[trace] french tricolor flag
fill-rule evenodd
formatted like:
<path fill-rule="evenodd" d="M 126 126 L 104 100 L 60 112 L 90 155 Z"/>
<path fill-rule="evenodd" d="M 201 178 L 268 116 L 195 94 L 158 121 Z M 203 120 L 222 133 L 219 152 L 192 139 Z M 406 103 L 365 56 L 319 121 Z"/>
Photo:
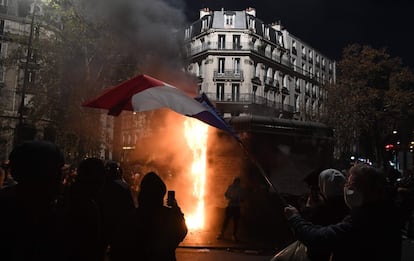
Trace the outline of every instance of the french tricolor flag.
<path fill-rule="evenodd" d="M 108 115 L 118 116 L 124 110 L 139 112 L 167 108 L 172 110 L 180 114 L 198 119 L 210 125 L 227 132 L 239 142 L 242 142 L 238 136 L 217 111 L 204 93 L 200 97 L 192 98 L 183 91 L 173 86 L 147 75 L 142 74 L 128 80 L 108 89 L 103 93 L 92 100 L 83 103 L 82 106 L 104 109 L 108 109 Z"/>

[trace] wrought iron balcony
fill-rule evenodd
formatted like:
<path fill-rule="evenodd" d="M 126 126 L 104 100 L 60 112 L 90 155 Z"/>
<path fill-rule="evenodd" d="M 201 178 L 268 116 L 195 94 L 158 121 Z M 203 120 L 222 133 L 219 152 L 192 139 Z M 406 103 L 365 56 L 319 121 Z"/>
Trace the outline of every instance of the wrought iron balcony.
<path fill-rule="evenodd" d="M 241 81 L 244 79 L 243 76 L 243 71 L 241 70 L 226 70 L 222 71 L 218 70 L 214 70 L 213 80 L 226 80 Z"/>

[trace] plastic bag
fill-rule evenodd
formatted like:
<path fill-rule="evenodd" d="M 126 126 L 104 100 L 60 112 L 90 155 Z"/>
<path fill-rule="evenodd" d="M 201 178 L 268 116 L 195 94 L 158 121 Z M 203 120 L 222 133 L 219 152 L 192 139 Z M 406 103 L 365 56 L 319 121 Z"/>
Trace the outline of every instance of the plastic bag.
<path fill-rule="evenodd" d="M 307 256 L 307 249 L 305 245 L 299 241 L 297 240 L 286 247 L 276 254 L 271 260 L 272 261 L 310 261 L 310 260 Z"/>

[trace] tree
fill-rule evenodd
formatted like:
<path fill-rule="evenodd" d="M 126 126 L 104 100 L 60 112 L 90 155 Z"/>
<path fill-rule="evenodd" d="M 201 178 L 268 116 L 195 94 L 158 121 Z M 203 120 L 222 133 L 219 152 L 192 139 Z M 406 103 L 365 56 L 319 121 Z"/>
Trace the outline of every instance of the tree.
<path fill-rule="evenodd" d="M 103 30 L 104 21 L 89 22 L 81 15 L 75 5 L 70 1 L 51 1 L 45 8 L 45 13 L 41 21 L 44 32 L 48 37 L 40 38 L 39 49 L 40 64 L 36 82 L 36 90 L 37 94 L 32 101 L 32 109 L 30 115 L 33 121 L 37 121 L 41 118 L 47 118 L 56 130 L 56 141 L 64 150 L 69 159 L 75 162 L 87 156 L 99 156 L 102 146 L 106 146 L 107 142 L 103 121 L 106 117 L 96 110 L 85 109 L 80 106 L 83 101 L 94 96 L 105 87 L 117 82 L 116 80 L 131 76 L 136 70 L 134 63 L 123 56 L 120 51 L 113 48 L 114 37 L 107 30 Z M 115 65 L 118 70 L 114 70 Z"/>
<path fill-rule="evenodd" d="M 344 48 L 342 60 L 338 62 L 336 83 L 328 86 L 327 112 L 326 123 L 334 128 L 337 148 L 340 154 L 346 155 L 357 152 L 371 158 L 378 164 L 382 164 L 383 158 L 382 152 L 387 135 L 400 126 L 403 117 L 412 115 L 414 109 L 412 105 L 414 98 L 414 74 L 411 69 L 404 67 L 400 58 L 390 56 L 385 49 L 375 49 L 369 46 L 354 44 Z"/>
<path fill-rule="evenodd" d="M 75 160 L 87 156 L 97 156 L 103 145 L 107 146 L 109 142 L 105 136 L 105 125 L 101 122 L 106 119 L 104 115 L 95 110 L 80 107 L 82 102 L 95 96 L 108 86 L 114 85 L 140 72 L 147 72 L 149 67 L 161 72 L 167 60 L 169 66 L 179 67 L 182 60 L 181 46 L 175 37 L 176 26 L 180 26 L 183 22 L 179 9 L 168 5 L 166 1 L 156 0 L 136 0 L 114 1 L 88 0 L 51 0 L 46 4 L 42 24 L 47 32 L 48 37 L 41 39 L 40 50 L 41 64 L 36 84 L 39 92 L 44 94 L 36 97 L 31 115 L 39 117 L 48 116 L 57 131 L 57 141 L 63 147 L 67 154 L 76 155 Z"/>

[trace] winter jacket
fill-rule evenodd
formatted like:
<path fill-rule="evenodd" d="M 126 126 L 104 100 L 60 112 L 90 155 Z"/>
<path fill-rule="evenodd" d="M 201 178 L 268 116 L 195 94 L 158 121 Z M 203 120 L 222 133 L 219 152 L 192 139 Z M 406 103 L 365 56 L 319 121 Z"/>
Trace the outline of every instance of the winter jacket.
<path fill-rule="evenodd" d="M 356 261 L 374 260 L 379 261 L 401 260 L 401 238 L 400 229 L 401 227 L 397 211 L 392 206 L 385 204 L 375 204 L 352 210 L 350 215 L 341 222 L 333 225 L 325 226 L 314 225 L 298 215 L 290 217 L 289 222 L 294 230 L 297 238 L 309 248 L 324 249 L 330 250 L 332 254 L 331 261 L 351 260 Z"/>

